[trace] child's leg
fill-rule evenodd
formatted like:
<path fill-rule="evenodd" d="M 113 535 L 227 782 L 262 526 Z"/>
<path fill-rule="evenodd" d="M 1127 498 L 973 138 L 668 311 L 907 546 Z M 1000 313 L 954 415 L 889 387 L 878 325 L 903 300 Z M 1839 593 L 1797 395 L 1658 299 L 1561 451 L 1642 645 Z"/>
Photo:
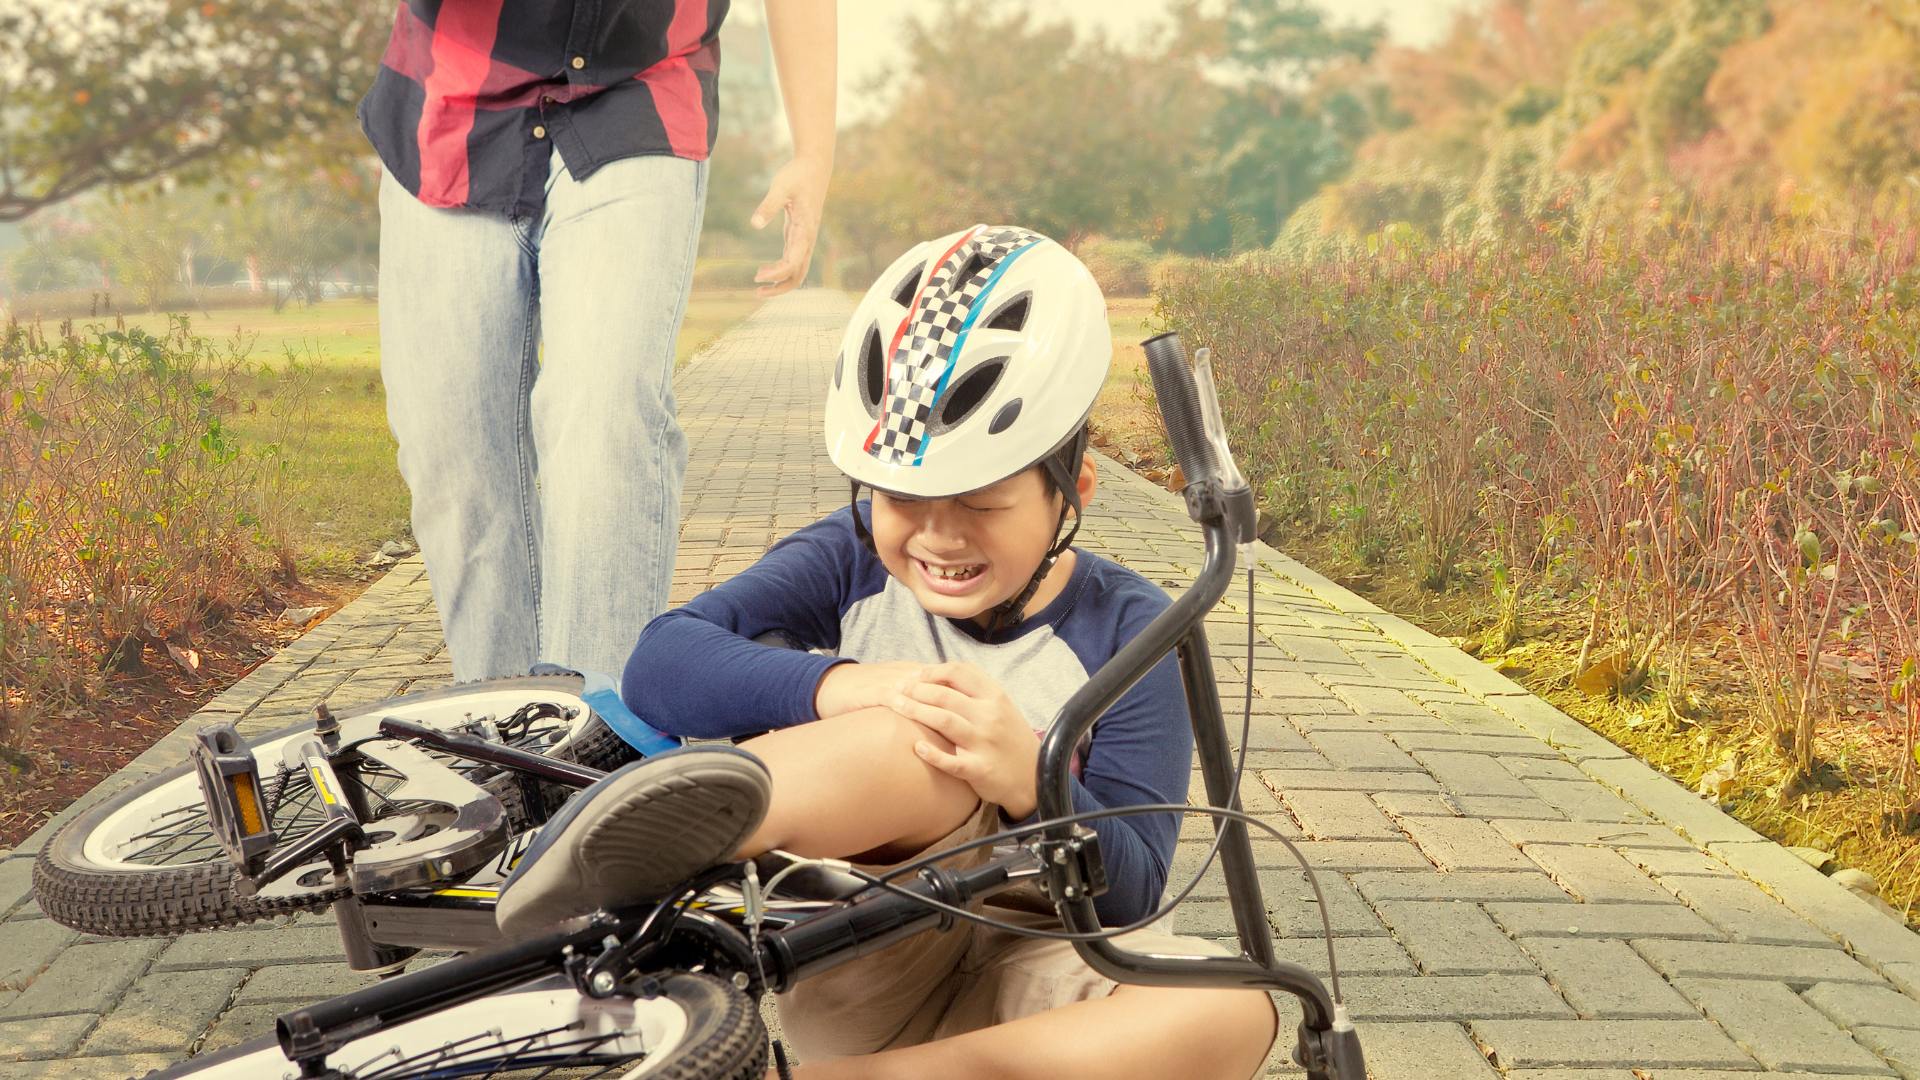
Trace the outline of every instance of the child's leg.
<path fill-rule="evenodd" d="M 929 766 L 912 751 L 916 741 L 929 740 L 944 749 L 952 749 L 941 737 L 885 708 L 872 708 L 776 731 L 740 744 L 764 763 L 772 775 L 772 797 L 766 819 L 739 851 L 744 858 L 777 848 L 810 857 L 857 857 L 866 862 L 891 862 L 911 856 L 953 831 L 977 809 L 979 798 L 967 784 Z"/>
<path fill-rule="evenodd" d="M 1123 986 L 1107 996 L 1078 1002 L 1005 1023 L 914 1046 L 798 1068 L 797 1080 L 904 1080 L 935 1076 L 968 1076 L 1044 1080 L 1075 1076 L 1151 1080 L 1169 1077 L 1242 1080 L 1258 1075 L 1276 1035 L 1277 1014 L 1267 995 L 1259 991 Z"/>

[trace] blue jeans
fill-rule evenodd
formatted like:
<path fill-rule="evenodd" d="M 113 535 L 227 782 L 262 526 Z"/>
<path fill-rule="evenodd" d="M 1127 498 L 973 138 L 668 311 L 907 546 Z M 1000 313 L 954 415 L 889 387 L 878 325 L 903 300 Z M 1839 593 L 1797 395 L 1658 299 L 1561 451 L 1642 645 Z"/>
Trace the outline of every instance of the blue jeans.
<path fill-rule="evenodd" d="M 658 155 L 614 161 L 577 183 L 555 155 L 543 215 L 526 218 L 424 206 L 388 174 L 381 187 L 380 306 L 381 368 L 402 474 L 411 492 L 413 529 L 427 565 L 457 680 L 524 673 L 536 660 L 618 674 L 645 624 L 665 607 L 675 555 L 687 444 L 676 419 L 672 383 L 674 346 L 686 305 L 705 194 L 706 164 Z"/>

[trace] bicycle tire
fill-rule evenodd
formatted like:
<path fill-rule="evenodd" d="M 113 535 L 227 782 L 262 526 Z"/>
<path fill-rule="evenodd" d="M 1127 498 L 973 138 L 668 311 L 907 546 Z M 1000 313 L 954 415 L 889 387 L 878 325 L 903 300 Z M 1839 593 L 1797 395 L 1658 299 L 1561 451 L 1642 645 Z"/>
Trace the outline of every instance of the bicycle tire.
<path fill-rule="evenodd" d="M 768 1039 L 760 1014 L 743 991 L 711 975 L 673 972 L 655 979 L 659 992 L 652 998 L 587 999 L 557 975 L 506 993 L 464 1002 L 406 1023 L 374 1030 L 329 1056 L 328 1064 L 352 1080 L 405 1080 L 409 1078 L 547 1076 L 559 1069 L 598 1070 L 563 1074 L 570 1077 L 643 1077 L 647 1080 L 762 1080 L 767 1067 Z M 265 1080 L 298 1078 L 300 1068 L 286 1059 L 277 1040 L 271 1036 L 150 1074 L 147 1080 Z"/>
<path fill-rule="evenodd" d="M 33 875 L 35 892 L 42 910 L 58 923 L 90 933 L 121 937 L 151 936 L 233 925 L 324 907 L 352 892 L 328 879 L 305 881 L 317 874 L 288 875 L 260 896 L 241 896 L 234 887 L 232 866 L 209 840 L 193 836 L 193 806 L 199 806 L 199 784 L 189 762 L 136 783 L 78 815 L 46 844 L 36 861 Z M 213 857 L 191 864 L 132 868 L 106 865 L 89 855 L 89 838 L 112 824 L 127 828 L 128 815 L 175 802 L 181 806 L 178 837 L 193 837 L 186 850 Z M 449 706 L 465 698 L 508 691 L 578 696 L 579 678 L 562 676 L 529 676 L 467 683 L 386 700 L 339 714 L 343 721 L 373 712 Z M 589 711 L 569 723 L 573 738 L 563 737 L 554 754 L 599 769 L 616 768 L 634 755 L 631 750 Z M 255 750 L 312 730 L 307 721 L 248 740 Z M 494 788 L 516 821 L 525 821 L 518 783 L 505 783 Z M 299 776 L 281 777 L 281 785 L 299 785 Z"/>

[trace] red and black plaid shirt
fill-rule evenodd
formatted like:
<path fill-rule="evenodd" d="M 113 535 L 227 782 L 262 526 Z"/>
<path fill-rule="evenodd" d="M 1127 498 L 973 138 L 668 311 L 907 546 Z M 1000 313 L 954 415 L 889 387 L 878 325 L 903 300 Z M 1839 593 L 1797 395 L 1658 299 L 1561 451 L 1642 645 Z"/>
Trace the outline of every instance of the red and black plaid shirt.
<path fill-rule="evenodd" d="M 717 128 L 718 32 L 730 0 L 402 0 L 377 79 L 358 110 L 363 129 L 387 167 L 399 182 L 428 205 L 532 215 L 542 206 L 551 152 L 557 148 L 570 174 L 582 180 L 607 161 L 659 153 L 700 161 L 708 156 Z"/>

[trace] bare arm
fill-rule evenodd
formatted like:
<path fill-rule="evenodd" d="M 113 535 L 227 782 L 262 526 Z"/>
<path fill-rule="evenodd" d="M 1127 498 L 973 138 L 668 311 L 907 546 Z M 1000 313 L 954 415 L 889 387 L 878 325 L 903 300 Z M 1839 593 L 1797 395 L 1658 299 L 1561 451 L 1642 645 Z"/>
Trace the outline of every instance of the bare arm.
<path fill-rule="evenodd" d="M 768 0 L 767 11 L 769 32 L 795 157 L 774 176 L 768 192 L 750 220 L 754 228 L 762 228 L 781 210 L 785 215 L 783 253 L 779 261 L 760 267 L 756 275 L 762 297 L 780 294 L 800 285 L 809 268 L 834 159 L 837 61 L 837 0 Z"/>

